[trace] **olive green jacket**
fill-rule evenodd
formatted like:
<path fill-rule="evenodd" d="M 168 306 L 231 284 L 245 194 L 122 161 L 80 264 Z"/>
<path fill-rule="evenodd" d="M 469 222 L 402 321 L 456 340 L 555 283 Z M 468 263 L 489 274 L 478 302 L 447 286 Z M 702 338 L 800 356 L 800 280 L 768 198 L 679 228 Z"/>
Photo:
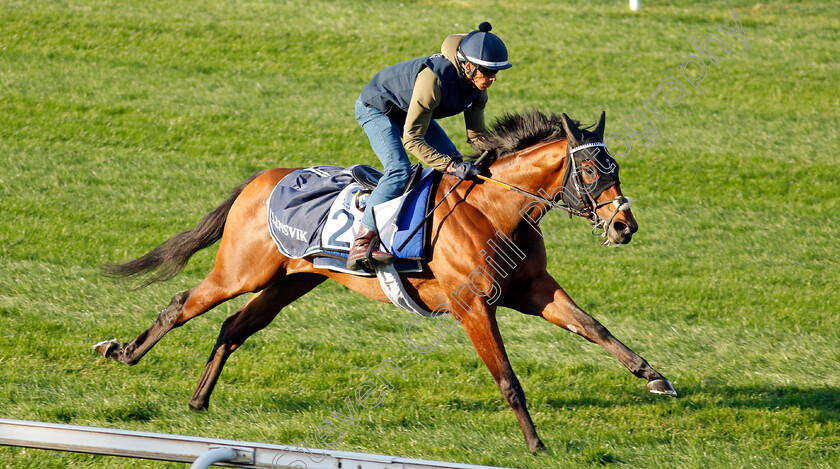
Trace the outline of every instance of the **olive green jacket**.
<path fill-rule="evenodd" d="M 432 119 L 432 114 L 441 99 L 441 84 L 436 75 L 429 68 L 425 68 L 417 75 L 404 127 L 403 141 L 406 149 L 423 163 L 440 171 L 444 171 L 451 162 L 453 157 L 441 153 L 430 146 L 424 138 Z M 467 134 L 467 141 L 470 142 L 486 133 L 484 111 L 488 98 L 486 89 L 474 104 L 464 111 L 464 117 Z M 443 42 L 441 52 L 463 75 L 464 71 L 457 57 L 458 46 L 466 34 L 449 35 Z"/>

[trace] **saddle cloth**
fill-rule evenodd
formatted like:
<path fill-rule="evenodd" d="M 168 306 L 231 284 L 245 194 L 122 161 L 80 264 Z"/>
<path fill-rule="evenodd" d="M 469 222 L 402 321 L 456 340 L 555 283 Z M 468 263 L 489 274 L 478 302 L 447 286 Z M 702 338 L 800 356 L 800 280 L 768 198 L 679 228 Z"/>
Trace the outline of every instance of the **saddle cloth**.
<path fill-rule="evenodd" d="M 345 268 L 347 254 L 359 228 L 367 192 L 354 180 L 351 168 L 321 165 L 294 171 L 279 181 L 266 201 L 269 231 L 280 252 L 290 258 L 311 257 L 316 267 L 368 276 L 376 275 L 372 270 L 351 271 Z M 420 261 L 425 259 L 427 235 L 425 226 L 420 228 L 402 249 L 398 249 L 408 237 L 411 230 L 422 221 L 429 207 L 436 171 L 427 168 L 414 188 L 402 196 L 374 207 L 374 216 L 383 247 L 400 259 L 393 265 L 398 272 L 422 272 Z"/>

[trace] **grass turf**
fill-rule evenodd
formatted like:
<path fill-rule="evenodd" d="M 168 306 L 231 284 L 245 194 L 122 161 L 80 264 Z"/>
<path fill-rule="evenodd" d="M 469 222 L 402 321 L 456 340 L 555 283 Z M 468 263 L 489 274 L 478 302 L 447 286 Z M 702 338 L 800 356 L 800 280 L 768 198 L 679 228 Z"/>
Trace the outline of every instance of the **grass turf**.
<path fill-rule="evenodd" d="M 838 149 L 837 51 L 840 7 L 836 2 L 666 4 L 646 1 L 641 12 L 631 13 L 624 2 L 449 2 L 253 1 L 159 2 L 1 0 L 0 17 L 0 289 L 0 417 L 284 443 L 305 439 L 387 357 L 407 373 L 377 408 L 359 410 L 359 427 L 347 426 L 339 449 L 527 468 L 614 466 L 641 467 L 835 467 L 840 465 L 840 354 L 838 350 Z M 517 422 L 461 330 L 448 334 L 439 349 L 421 356 L 401 341 L 408 314 L 367 300 L 329 282 L 286 309 L 270 327 L 250 339 L 226 366 L 207 413 L 191 413 L 185 406 L 222 321 L 242 300 L 223 305 L 175 331 L 133 368 L 105 361 L 89 350 L 92 343 L 115 336 L 126 341 L 148 326 L 175 293 L 195 285 L 212 266 L 214 249 L 198 254 L 182 275 L 168 283 L 133 291 L 98 274 L 98 263 L 137 257 L 176 232 L 188 228 L 225 198 L 228 189 L 260 168 L 314 164 L 377 163 L 351 111 L 363 83 L 385 65 L 436 51 L 445 34 L 469 31 L 486 18 L 508 45 L 514 66 L 492 87 L 488 117 L 535 108 L 593 122 L 606 109 L 608 132 L 624 132 L 623 123 L 688 56 L 699 54 L 689 38 L 719 33 L 734 50 L 708 67 L 702 95 L 691 88 L 678 107 L 662 106 L 655 143 L 631 139 L 632 151 L 621 163 L 623 192 L 632 198 L 641 229 L 630 245 L 608 250 L 598 247 L 582 221 L 549 216 L 544 225 L 550 253 L 549 268 L 575 300 L 672 381 L 681 398 L 655 397 L 606 352 L 544 322 L 501 310 L 500 327 L 547 453 L 527 455 Z M 0 447 L 4 467 L 122 467 L 125 459 Z M 750 48 L 716 28 L 733 25 L 731 10 L 736 8 Z M 454 118 L 440 122 L 464 152 L 462 120 Z M 172 463 L 130 461 L 138 467 L 183 467 Z"/>

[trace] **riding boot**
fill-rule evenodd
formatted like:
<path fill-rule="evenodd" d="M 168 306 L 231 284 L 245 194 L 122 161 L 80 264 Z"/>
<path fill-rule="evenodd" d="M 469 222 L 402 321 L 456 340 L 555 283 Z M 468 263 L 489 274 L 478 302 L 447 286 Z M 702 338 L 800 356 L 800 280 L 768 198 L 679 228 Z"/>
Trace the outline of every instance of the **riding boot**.
<path fill-rule="evenodd" d="M 394 255 L 378 249 L 379 241 L 379 237 L 376 231 L 368 229 L 362 224 L 360 229 L 348 254 L 347 264 L 347 268 L 351 270 L 358 270 L 364 267 L 373 268 L 375 263 L 387 265 L 392 264 L 396 259 Z"/>

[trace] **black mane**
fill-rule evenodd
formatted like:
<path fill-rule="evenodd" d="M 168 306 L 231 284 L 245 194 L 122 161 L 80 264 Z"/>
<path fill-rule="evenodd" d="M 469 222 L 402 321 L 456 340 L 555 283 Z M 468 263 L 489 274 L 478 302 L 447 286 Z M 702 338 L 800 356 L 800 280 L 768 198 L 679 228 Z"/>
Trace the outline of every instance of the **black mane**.
<path fill-rule="evenodd" d="M 489 150 L 494 160 L 539 143 L 555 141 L 565 139 L 566 135 L 560 123 L 560 117 L 553 113 L 549 117 L 535 110 L 521 114 L 505 114 L 496 121 L 486 136 L 479 140 L 474 146 L 477 151 L 477 157 L 483 150 Z"/>

